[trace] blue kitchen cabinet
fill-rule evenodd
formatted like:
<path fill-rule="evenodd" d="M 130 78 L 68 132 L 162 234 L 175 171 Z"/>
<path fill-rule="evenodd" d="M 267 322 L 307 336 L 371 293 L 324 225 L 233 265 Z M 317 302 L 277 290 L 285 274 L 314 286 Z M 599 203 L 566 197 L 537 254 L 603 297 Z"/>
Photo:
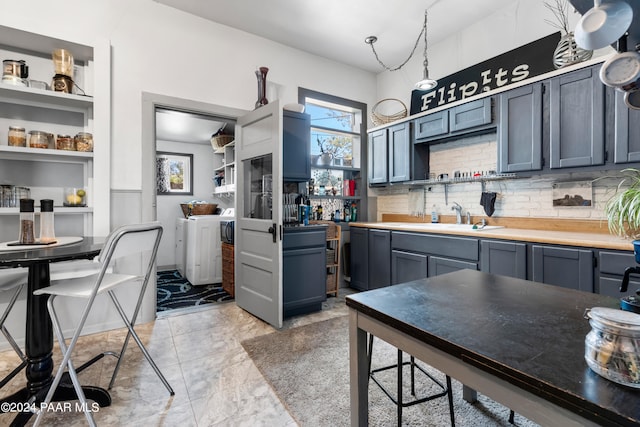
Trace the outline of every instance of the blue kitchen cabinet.
<path fill-rule="evenodd" d="M 310 135 L 310 115 L 286 110 L 283 110 L 283 181 L 298 182 L 305 182 L 310 180 L 311 176 Z"/>
<path fill-rule="evenodd" d="M 283 267 L 283 305 L 284 317 L 302 314 L 321 310 L 322 302 L 326 300 L 326 226 L 314 226 L 312 227 L 288 227 L 284 228 L 282 257 Z"/>
<path fill-rule="evenodd" d="M 605 98 L 604 86 L 599 77 L 599 66 L 594 66 L 575 71 L 552 78 L 549 83 L 550 91 L 549 97 L 550 155 L 550 169 L 599 165 L 604 164 L 605 135 L 604 130 L 605 116 L 604 112 Z"/>
<path fill-rule="evenodd" d="M 365 291 L 369 289 L 368 284 L 369 259 L 368 230 L 367 228 L 357 227 L 350 227 L 350 276 L 351 278 L 350 287 L 361 291 Z"/>
<path fill-rule="evenodd" d="M 411 146 L 410 123 L 406 122 L 375 131 L 369 134 L 368 149 L 368 180 L 369 184 L 383 184 L 407 181 L 411 179 Z"/>
<path fill-rule="evenodd" d="M 368 265 L 369 270 L 368 275 L 368 289 L 375 289 L 391 285 L 391 231 L 387 230 L 369 229 L 368 244 L 368 254 L 369 258 Z"/>
<path fill-rule="evenodd" d="M 532 245 L 532 280 L 538 282 L 589 292 L 594 292 L 593 280 L 594 276 L 594 256 L 592 250 L 538 245 Z"/>
<path fill-rule="evenodd" d="M 480 271 L 522 279 L 527 279 L 527 246 L 525 243 L 490 240 L 482 240 L 480 243 Z"/>
<path fill-rule="evenodd" d="M 537 170 L 542 169 L 543 122 L 542 97 L 542 83 L 535 83 L 500 94 L 499 99 L 498 152 L 498 166 L 499 172 L 508 173 Z"/>
<path fill-rule="evenodd" d="M 413 121 L 414 131 L 414 140 L 417 142 L 428 142 L 455 137 L 460 137 L 464 134 L 481 130 L 485 130 L 493 127 L 492 101 L 492 97 L 485 98 L 465 103 L 451 108 L 426 115 L 418 118 Z"/>
<path fill-rule="evenodd" d="M 393 249 L 391 257 L 392 273 L 392 284 L 396 284 L 403 283 L 428 277 L 428 256 L 425 254 L 415 253 L 397 250 Z"/>
<path fill-rule="evenodd" d="M 624 94 L 616 89 L 615 94 L 615 115 L 614 160 L 615 163 L 627 163 L 640 161 L 640 110 L 629 108 L 624 101 Z"/>

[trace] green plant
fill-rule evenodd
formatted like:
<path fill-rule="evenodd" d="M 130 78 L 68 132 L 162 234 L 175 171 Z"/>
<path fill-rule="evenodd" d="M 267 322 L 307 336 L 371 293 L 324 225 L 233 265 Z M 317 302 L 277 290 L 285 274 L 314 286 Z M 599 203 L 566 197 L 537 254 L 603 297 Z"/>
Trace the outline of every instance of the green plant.
<path fill-rule="evenodd" d="M 605 213 L 607 217 L 610 232 L 617 235 L 636 239 L 640 239 L 640 169 L 628 168 L 622 171 L 624 176 L 617 186 L 616 192 L 607 202 L 605 206 Z"/>

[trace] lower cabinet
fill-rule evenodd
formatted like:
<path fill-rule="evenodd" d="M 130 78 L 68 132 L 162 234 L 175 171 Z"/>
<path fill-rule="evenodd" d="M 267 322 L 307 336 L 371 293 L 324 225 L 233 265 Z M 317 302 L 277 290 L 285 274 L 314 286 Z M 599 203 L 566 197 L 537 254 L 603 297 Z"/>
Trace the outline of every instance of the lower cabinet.
<path fill-rule="evenodd" d="M 222 286 L 223 290 L 227 292 L 231 297 L 235 297 L 235 290 L 234 253 L 234 245 L 227 243 L 222 242 L 221 246 L 222 258 Z"/>
<path fill-rule="evenodd" d="M 322 302 L 326 300 L 326 231 L 324 227 L 296 227 L 285 231 L 283 238 L 283 303 L 284 317 L 308 313 L 321 310 Z"/>
<path fill-rule="evenodd" d="M 480 241 L 480 271 L 522 279 L 527 279 L 527 245 L 524 243 L 487 240 Z"/>
<path fill-rule="evenodd" d="M 625 269 L 628 267 L 636 267 L 635 257 L 633 253 L 622 252 L 618 251 L 599 251 L 599 269 L 597 289 L 597 293 L 618 298 L 630 295 L 635 295 L 636 290 L 640 289 L 640 276 L 635 274 L 630 276 L 627 292 L 621 294 L 620 289 Z"/>
<path fill-rule="evenodd" d="M 391 232 L 387 230 L 370 229 L 368 239 L 369 269 L 368 276 L 369 280 L 368 285 L 368 289 L 375 289 L 391 285 Z"/>
<path fill-rule="evenodd" d="M 594 292 L 593 280 L 594 274 L 593 250 L 546 246 L 532 245 L 532 280 L 538 282 L 589 292 Z"/>
<path fill-rule="evenodd" d="M 477 270 L 477 263 L 470 262 L 434 256 L 430 256 L 428 262 L 428 277 L 432 277 L 456 271 L 460 270 L 465 269 Z"/>
<path fill-rule="evenodd" d="M 351 279 L 350 286 L 357 290 L 364 291 L 368 290 L 368 271 L 369 267 L 368 238 L 369 231 L 367 228 L 355 227 L 350 227 L 350 274 Z"/>
<path fill-rule="evenodd" d="M 390 284 L 398 284 L 428 277 L 428 259 L 427 255 L 408 252 L 397 250 L 392 250 L 391 261 L 392 280 Z"/>

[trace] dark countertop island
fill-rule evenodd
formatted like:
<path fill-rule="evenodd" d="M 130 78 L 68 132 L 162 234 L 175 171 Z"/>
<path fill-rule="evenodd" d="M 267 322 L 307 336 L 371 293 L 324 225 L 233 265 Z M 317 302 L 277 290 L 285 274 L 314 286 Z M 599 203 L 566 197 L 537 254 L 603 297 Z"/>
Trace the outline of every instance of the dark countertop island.
<path fill-rule="evenodd" d="M 460 373 L 469 365 L 481 373 L 500 380 L 553 405 L 599 425 L 618 426 L 640 425 L 640 390 L 622 386 L 601 377 L 589 369 L 584 359 L 585 336 L 591 329 L 584 310 L 594 307 L 618 307 L 619 299 L 470 270 L 456 272 L 347 296 L 346 303 L 351 313 L 352 417 L 355 411 L 355 424 L 362 424 L 367 405 L 352 401 L 364 398 L 353 387 L 365 387 L 364 370 L 357 362 L 362 361 L 363 329 L 376 334 L 376 327 L 399 333 L 407 343 L 406 351 L 417 348 L 414 343 L 436 349 L 436 353 L 443 354 L 458 364 L 446 373 L 466 384 Z M 545 424 L 543 417 L 535 421 Z M 482 393 L 492 397 L 488 392 L 478 389 Z"/>

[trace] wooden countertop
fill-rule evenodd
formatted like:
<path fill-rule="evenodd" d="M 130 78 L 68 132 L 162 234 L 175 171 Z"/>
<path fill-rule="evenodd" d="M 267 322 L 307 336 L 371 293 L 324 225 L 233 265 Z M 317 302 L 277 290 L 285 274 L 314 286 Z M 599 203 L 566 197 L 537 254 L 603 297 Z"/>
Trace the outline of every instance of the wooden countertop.
<path fill-rule="evenodd" d="M 350 227 L 359 227 L 383 229 L 402 231 L 420 232 L 437 234 L 460 235 L 482 238 L 487 238 L 538 243 L 542 243 L 591 248 L 633 251 L 633 245 L 629 239 L 612 235 L 607 232 L 579 231 L 565 231 L 554 229 L 511 228 L 507 225 L 503 228 L 469 230 L 433 229 L 426 227 L 419 222 L 385 221 L 381 222 L 356 222 L 350 223 Z M 561 222 L 567 220 L 555 220 L 555 224 Z"/>

